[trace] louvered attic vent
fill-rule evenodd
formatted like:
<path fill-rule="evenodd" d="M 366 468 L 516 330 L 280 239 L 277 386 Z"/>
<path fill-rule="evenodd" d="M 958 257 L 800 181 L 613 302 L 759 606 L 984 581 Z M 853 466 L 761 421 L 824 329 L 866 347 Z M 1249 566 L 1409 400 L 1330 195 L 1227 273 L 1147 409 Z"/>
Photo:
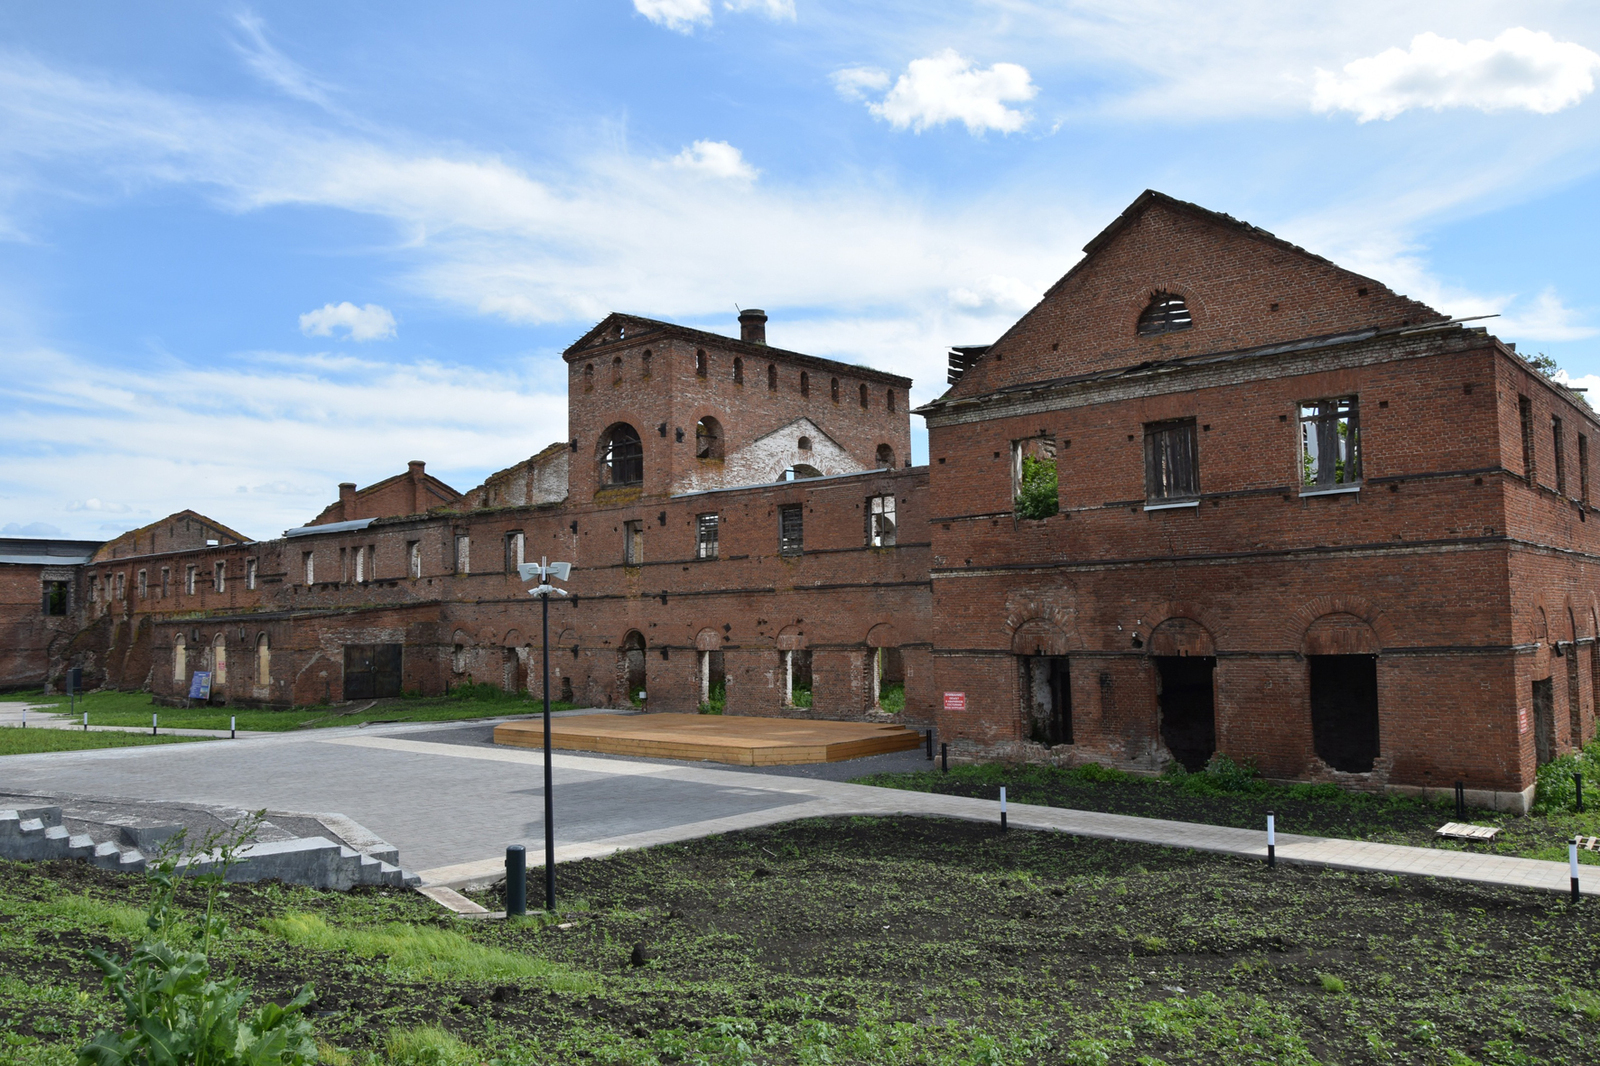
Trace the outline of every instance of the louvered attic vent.
<path fill-rule="evenodd" d="M 977 346 L 955 346 L 949 350 L 949 366 L 947 384 L 954 385 L 960 381 L 966 372 L 981 356 L 985 354 L 990 346 L 986 345 Z"/>
<path fill-rule="evenodd" d="M 1150 302 L 1139 317 L 1137 331 L 1140 336 L 1151 336 L 1186 329 L 1192 325 L 1192 318 L 1184 300 L 1181 296 L 1159 291 L 1153 294 Z"/>

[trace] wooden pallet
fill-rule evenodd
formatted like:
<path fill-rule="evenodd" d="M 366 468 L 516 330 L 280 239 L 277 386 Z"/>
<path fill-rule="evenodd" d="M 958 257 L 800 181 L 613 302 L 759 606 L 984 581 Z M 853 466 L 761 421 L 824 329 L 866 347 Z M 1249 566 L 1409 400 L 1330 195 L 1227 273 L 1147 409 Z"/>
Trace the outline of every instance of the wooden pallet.
<path fill-rule="evenodd" d="M 1496 827 L 1485 827 L 1462 823 L 1451 822 L 1446 824 L 1437 830 L 1436 835 L 1440 837 L 1459 839 L 1470 841 L 1490 841 L 1501 831 Z"/>
<path fill-rule="evenodd" d="M 1573 839 L 1579 848 L 1590 851 L 1600 851 L 1600 838 L 1592 836 L 1586 837 L 1579 835 Z"/>
<path fill-rule="evenodd" d="M 923 743 L 922 733 L 894 724 L 668 713 L 636 715 L 585 715 L 552 720 L 552 748 L 654 758 L 723 762 L 739 765 L 778 765 L 829 762 L 919 748 Z M 536 749 L 543 746 L 543 722 L 531 720 L 500 724 L 494 731 L 495 743 Z"/>

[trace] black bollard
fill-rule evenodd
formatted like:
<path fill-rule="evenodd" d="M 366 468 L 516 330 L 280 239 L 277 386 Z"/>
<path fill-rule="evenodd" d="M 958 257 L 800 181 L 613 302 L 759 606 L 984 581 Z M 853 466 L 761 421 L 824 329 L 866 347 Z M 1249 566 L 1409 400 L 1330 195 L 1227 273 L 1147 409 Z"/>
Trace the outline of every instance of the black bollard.
<path fill-rule="evenodd" d="M 928 761 L 932 761 L 934 757 L 933 741 L 934 731 L 930 729 L 926 731 L 926 757 Z"/>
<path fill-rule="evenodd" d="M 1464 795 L 1464 784 L 1461 780 L 1455 783 L 1455 815 L 1457 820 L 1465 820 L 1466 816 L 1466 807 Z"/>
<path fill-rule="evenodd" d="M 1576 809 L 1579 813 L 1584 811 L 1583 790 L 1583 782 L 1581 773 L 1574 773 L 1573 776 L 1576 792 Z"/>
<path fill-rule="evenodd" d="M 1275 868 L 1275 814 L 1271 811 L 1267 811 L 1267 864 L 1269 868 Z"/>
<path fill-rule="evenodd" d="M 506 848 L 506 912 L 508 916 L 522 916 L 526 914 L 526 853 L 523 845 L 511 845 Z"/>
<path fill-rule="evenodd" d="M 940 743 L 941 763 L 941 771 L 948 774 L 948 743 Z"/>

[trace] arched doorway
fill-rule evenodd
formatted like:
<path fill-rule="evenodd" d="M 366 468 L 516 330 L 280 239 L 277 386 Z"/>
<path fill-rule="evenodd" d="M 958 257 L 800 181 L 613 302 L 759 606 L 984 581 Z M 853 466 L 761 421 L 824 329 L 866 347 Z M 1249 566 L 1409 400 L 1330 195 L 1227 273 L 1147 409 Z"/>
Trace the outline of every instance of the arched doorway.
<path fill-rule="evenodd" d="M 619 648 L 619 671 L 621 676 L 624 704 L 630 704 L 639 700 L 641 691 L 646 691 L 646 644 L 642 634 L 635 630 L 630 630 L 625 636 Z"/>
<path fill-rule="evenodd" d="M 1173 757 L 1192 773 L 1204 769 L 1216 750 L 1214 675 L 1216 662 L 1214 642 L 1203 625 L 1189 618 L 1173 617 L 1163 622 L 1152 632 L 1148 646 L 1155 677 L 1161 739 Z"/>
<path fill-rule="evenodd" d="M 1305 633 L 1302 648 L 1308 663 L 1308 683 L 1314 750 L 1319 759 L 1337 771 L 1357 773 L 1370 772 L 1379 753 L 1379 717 L 1376 663 L 1379 643 L 1374 630 L 1364 619 L 1350 613 L 1332 613 L 1316 619 Z"/>

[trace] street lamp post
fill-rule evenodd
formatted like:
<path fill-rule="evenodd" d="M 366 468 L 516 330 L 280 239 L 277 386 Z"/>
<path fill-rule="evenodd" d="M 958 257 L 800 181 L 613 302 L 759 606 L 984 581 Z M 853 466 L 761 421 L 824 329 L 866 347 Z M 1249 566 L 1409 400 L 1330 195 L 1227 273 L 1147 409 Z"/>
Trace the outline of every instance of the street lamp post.
<path fill-rule="evenodd" d="M 549 562 L 542 556 L 539 564 L 518 564 L 519 575 L 524 582 L 538 580 L 540 584 L 528 592 L 540 597 L 542 607 L 544 764 L 544 802 L 546 910 L 553 914 L 555 910 L 555 875 L 553 813 L 553 786 L 550 695 L 550 661 L 548 625 L 549 594 L 553 592 L 565 596 L 567 592 L 550 584 L 551 579 L 566 581 L 570 574 L 571 564 L 566 562 Z"/>

